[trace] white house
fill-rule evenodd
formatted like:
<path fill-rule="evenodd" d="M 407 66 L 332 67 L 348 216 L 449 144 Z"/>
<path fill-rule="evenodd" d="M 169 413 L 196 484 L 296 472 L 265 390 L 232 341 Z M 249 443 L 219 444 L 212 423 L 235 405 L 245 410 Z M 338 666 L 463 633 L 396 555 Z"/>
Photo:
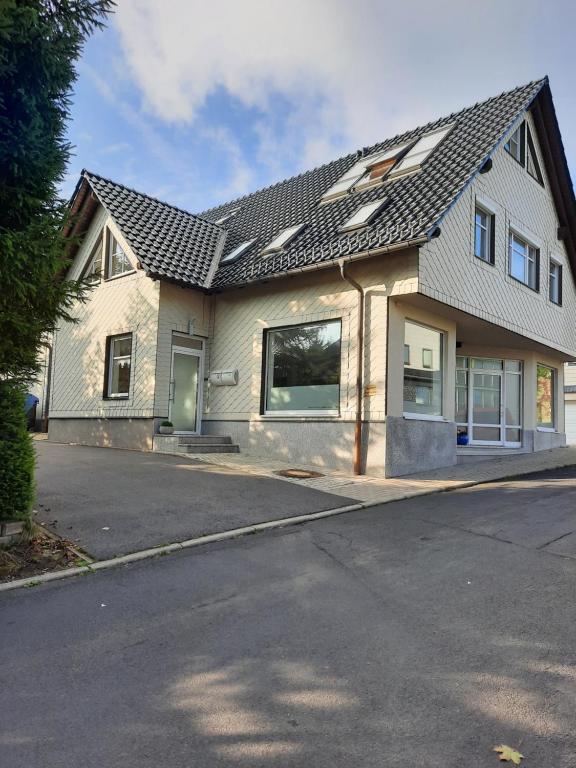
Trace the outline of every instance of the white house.
<path fill-rule="evenodd" d="M 49 437 L 55 440 L 152 450 L 238 450 L 321 466 L 392 476 L 515 451 L 535 451 L 565 444 L 564 364 L 576 358 L 576 205 L 548 82 L 545 78 L 196 216 L 84 171 L 71 202 L 76 221 L 70 234 L 81 236 L 69 276 L 95 273 L 98 282 L 87 303 L 78 306 L 78 325 L 62 325 L 53 342 Z M 161 421 L 170 418 L 177 434 L 168 438 L 157 435 Z"/>

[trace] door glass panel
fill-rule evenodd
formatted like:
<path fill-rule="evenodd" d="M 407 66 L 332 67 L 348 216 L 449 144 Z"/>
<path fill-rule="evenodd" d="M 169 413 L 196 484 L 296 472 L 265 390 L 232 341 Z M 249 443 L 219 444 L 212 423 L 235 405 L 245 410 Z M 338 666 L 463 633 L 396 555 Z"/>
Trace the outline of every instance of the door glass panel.
<path fill-rule="evenodd" d="M 521 429 L 516 429 L 506 428 L 506 442 L 513 443 L 521 443 Z"/>
<path fill-rule="evenodd" d="M 493 374 L 473 373 L 473 422 L 477 424 L 493 425 L 500 424 L 501 386 L 501 379 L 500 375 Z"/>
<path fill-rule="evenodd" d="M 506 397 L 505 420 L 505 425 L 517 426 L 521 424 L 521 377 L 516 374 L 506 374 Z"/>
<path fill-rule="evenodd" d="M 197 423 L 197 407 L 199 360 L 199 356 L 174 352 L 173 367 L 173 399 L 171 413 L 171 420 L 176 431 L 196 431 Z"/>
<path fill-rule="evenodd" d="M 503 366 L 503 361 L 500 359 L 492 359 L 472 358 L 472 367 L 476 369 L 493 370 L 502 370 Z"/>
<path fill-rule="evenodd" d="M 500 431 L 500 427 L 481 427 L 473 426 L 473 439 L 477 441 L 501 442 Z"/>
<path fill-rule="evenodd" d="M 456 375 L 456 423 L 466 423 L 468 420 L 468 375 L 467 371 L 461 370 L 457 370 Z"/>

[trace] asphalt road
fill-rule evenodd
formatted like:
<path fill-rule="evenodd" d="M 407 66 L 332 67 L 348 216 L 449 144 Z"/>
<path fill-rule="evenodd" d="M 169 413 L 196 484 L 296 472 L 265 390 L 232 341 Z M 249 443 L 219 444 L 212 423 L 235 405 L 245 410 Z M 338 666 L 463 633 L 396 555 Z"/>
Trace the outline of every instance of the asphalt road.
<path fill-rule="evenodd" d="M 177 541 L 285 517 L 290 517 L 340 507 L 355 501 L 276 479 L 241 473 L 229 468 L 204 464 L 180 457 L 152 453 L 42 442 L 37 442 L 37 498 L 38 518 L 56 533 L 75 542 L 96 558 L 103 559 Z"/>
<path fill-rule="evenodd" d="M 0 594 L 0 763 L 8 768 L 197 768 L 272 766 L 286 768 L 491 768 L 500 764 L 491 747 L 503 743 L 520 749 L 526 768 L 572 768 L 576 763 L 576 470 L 571 470 L 401 502 L 31 589 Z"/>

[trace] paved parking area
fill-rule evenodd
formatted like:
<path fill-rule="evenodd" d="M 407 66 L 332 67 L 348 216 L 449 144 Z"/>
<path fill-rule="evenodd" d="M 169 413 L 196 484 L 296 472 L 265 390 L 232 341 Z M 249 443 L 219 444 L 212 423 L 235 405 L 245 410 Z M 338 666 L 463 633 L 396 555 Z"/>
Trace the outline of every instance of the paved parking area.
<path fill-rule="evenodd" d="M 40 441 L 35 444 L 37 452 L 37 500 L 38 518 L 52 531 L 74 542 L 99 560 L 177 541 L 285 517 L 307 514 L 346 505 L 346 498 L 275 479 L 254 475 L 232 467 L 213 466 L 174 456 L 123 450 L 68 445 Z"/>

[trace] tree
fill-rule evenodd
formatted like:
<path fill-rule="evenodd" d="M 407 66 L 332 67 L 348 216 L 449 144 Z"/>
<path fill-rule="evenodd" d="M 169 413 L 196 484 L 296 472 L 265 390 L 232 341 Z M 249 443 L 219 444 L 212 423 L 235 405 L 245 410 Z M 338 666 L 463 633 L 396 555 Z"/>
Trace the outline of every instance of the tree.
<path fill-rule="evenodd" d="M 67 208 L 57 193 L 68 164 L 71 148 L 66 139 L 66 127 L 69 116 L 71 91 L 76 77 L 75 64 L 89 35 L 101 27 L 115 4 L 110 0 L 0 0 L 0 391 L 0 442 L 28 439 L 18 425 L 18 409 L 24 419 L 21 395 L 23 387 L 37 374 L 37 358 L 44 336 L 63 320 L 72 320 L 70 311 L 75 301 L 84 299 L 88 287 L 85 282 L 66 280 L 67 244 L 63 232 Z M 21 459 L 28 451 L 8 450 L 3 446 L 3 457 L 13 464 L 2 469 L 8 475 L 21 478 L 21 484 L 32 486 L 32 469 L 23 469 L 31 463 Z M 2 484 L 0 491 L 0 518 L 13 516 L 14 502 L 3 490 L 10 484 Z M 29 489 L 22 488 L 22 498 L 31 499 Z"/>

